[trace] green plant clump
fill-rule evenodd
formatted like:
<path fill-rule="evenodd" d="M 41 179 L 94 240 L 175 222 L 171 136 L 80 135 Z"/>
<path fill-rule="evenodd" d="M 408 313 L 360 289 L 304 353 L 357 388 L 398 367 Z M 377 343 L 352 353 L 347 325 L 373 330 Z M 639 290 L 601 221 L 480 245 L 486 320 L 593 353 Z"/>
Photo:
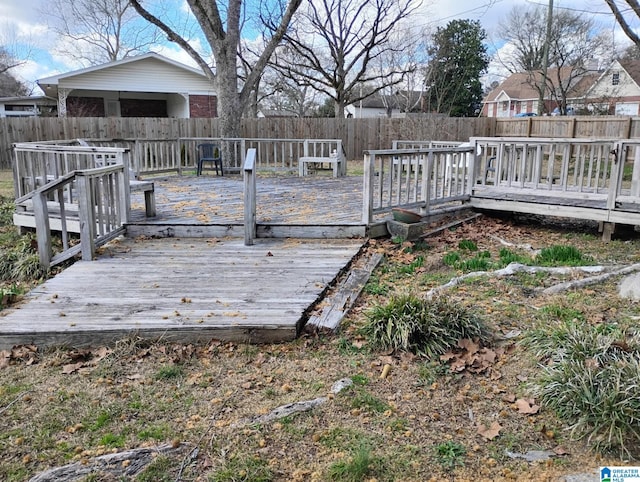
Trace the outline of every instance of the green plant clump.
<path fill-rule="evenodd" d="M 541 266 L 582 266 L 591 264 L 592 260 L 581 253 L 579 249 L 573 246 L 559 245 L 555 245 L 548 248 L 543 248 L 539 254 L 535 257 L 535 263 Z"/>
<path fill-rule="evenodd" d="M 561 419 L 571 427 L 573 437 L 584 438 L 598 450 L 607 451 L 618 451 L 625 456 L 638 457 L 640 444 L 640 383 L 640 335 L 627 336 L 618 330 L 602 333 L 603 330 L 580 323 L 571 323 L 549 328 L 548 338 L 555 343 L 549 342 L 543 351 L 541 343 L 537 345 L 539 354 L 550 360 L 536 384 L 537 391 L 542 403 L 554 410 Z M 542 332 L 536 338 L 541 339 Z"/>
<path fill-rule="evenodd" d="M 329 478 L 331 480 L 346 482 L 358 482 L 366 479 L 364 478 L 371 474 L 375 460 L 371 453 L 371 449 L 366 445 L 362 443 L 358 448 L 353 455 L 348 461 L 339 461 L 331 465 L 328 472 Z"/>
<path fill-rule="evenodd" d="M 435 446 L 435 452 L 436 458 L 439 464 L 446 469 L 452 469 L 458 466 L 464 466 L 463 459 L 466 454 L 466 448 L 461 444 L 454 441 L 446 441 Z"/>
<path fill-rule="evenodd" d="M 483 342 L 487 342 L 489 338 L 489 329 L 479 315 L 456 303 L 443 298 L 435 298 L 431 300 L 422 299 L 412 294 L 393 296 L 386 304 L 374 306 L 366 315 L 367 320 L 361 330 L 373 347 L 406 351 L 432 359 L 455 347 L 459 339 L 478 339 Z"/>

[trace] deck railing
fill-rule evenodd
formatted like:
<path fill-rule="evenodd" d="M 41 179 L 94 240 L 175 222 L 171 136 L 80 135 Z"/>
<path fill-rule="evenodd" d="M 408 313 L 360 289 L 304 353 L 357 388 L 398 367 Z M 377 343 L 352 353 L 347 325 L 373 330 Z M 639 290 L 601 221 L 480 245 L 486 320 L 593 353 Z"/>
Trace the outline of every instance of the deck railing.
<path fill-rule="evenodd" d="M 298 172 L 298 160 L 302 157 L 329 157 L 332 152 L 344 152 L 342 141 L 338 139 L 282 139 L 260 138 L 178 138 L 179 150 L 186 159 L 185 166 L 194 167 L 197 161 L 197 144 L 211 142 L 220 144 L 224 169 L 238 172 L 242 171 L 246 158 L 246 154 L 249 149 L 255 149 L 256 153 L 255 169 L 262 171 L 273 171 Z"/>
<path fill-rule="evenodd" d="M 364 152 L 364 188 L 363 222 L 369 224 L 373 221 L 375 214 L 387 212 L 396 207 L 419 209 L 425 215 L 429 213 L 432 207 L 444 204 L 465 201 L 471 197 L 471 175 L 474 171 L 473 147 L 451 147 L 443 148 L 397 149 Z"/>
<path fill-rule="evenodd" d="M 129 216 L 129 190 L 128 171 L 122 163 L 109 166 L 91 169 L 75 170 L 48 183 L 18 200 L 22 206 L 31 207 L 34 217 L 40 264 L 46 269 L 81 253 L 84 260 L 91 260 L 95 253 L 95 249 L 123 233 Z M 62 251 L 54 256 L 52 245 L 52 230 L 59 231 L 62 244 Z M 80 231 L 80 243 L 69 233 Z M 72 223 L 79 226 L 70 229 Z"/>
<path fill-rule="evenodd" d="M 35 227 L 41 264 L 46 267 L 57 264 L 81 252 L 83 259 L 92 259 L 96 247 L 124 232 L 124 225 L 130 217 L 129 178 L 129 151 L 125 148 L 80 145 L 76 140 L 65 143 L 30 143 L 14 145 L 14 184 L 16 196 L 16 216 L 22 217 L 19 225 Z M 60 232 L 63 252 L 52 256 L 52 231 Z M 70 233 L 80 233 L 80 244 L 76 244 L 77 238 Z"/>
<path fill-rule="evenodd" d="M 494 187 L 506 192 L 510 190 L 523 191 L 545 191 L 547 195 L 555 195 L 565 197 L 606 197 L 610 192 L 616 142 L 612 140 L 505 138 L 475 138 L 471 139 L 480 153 L 477 157 L 477 189 L 484 187 Z"/>
<path fill-rule="evenodd" d="M 148 174 L 174 172 L 181 174 L 183 170 L 194 170 L 197 164 L 197 145 L 203 143 L 218 143 L 221 147 L 224 169 L 238 173 L 242 171 L 248 149 L 256 149 L 256 169 L 262 171 L 298 172 L 298 160 L 302 157 L 330 157 L 332 152 L 344 153 L 344 148 L 340 139 L 295 139 L 184 137 L 176 139 L 79 139 L 16 144 L 14 150 L 18 164 L 30 163 L 34 166 L 40 162 L 34 155 L 20 154 L 24 152 L 35 152 L 37 148 L 45 152 L 54 152 L 63 147 L 79 152 L 85 152 L 89 149 L 95 150 L 97 158 L 109 148 L 126 149 L 130 151 L 130 166 L 133 176 Z M 44 158 L 50 154 L 41 154 Z M 91 162 L 85 167 L 91 167 Z"/>

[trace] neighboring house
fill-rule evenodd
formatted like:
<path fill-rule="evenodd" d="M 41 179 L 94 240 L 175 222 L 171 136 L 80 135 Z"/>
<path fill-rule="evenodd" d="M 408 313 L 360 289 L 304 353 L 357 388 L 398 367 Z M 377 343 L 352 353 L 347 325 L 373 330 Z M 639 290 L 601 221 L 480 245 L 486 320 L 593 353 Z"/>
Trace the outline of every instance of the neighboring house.
<path fill-rule="evenodd" d="M 640 60 L 629 60 L 625 61 L 617 61 L 600 76 L 587 92 L 585 102 L 586 109 L 604 114 L 627 115 L 636 116 L 640 115 Z"/>
<path fill-rule="evenodd" d="M 70 72 L 41 79 L 36 82 L 46 95 L 57 99 L 59 116 L 94 117 L 173 117 L 178 118 L 201 117 L 217 117 L 217 100 L 212 83 L 201 70 L 180 63 L 154 53 L 148 53 L 142 55 Z"/>
<path fill-rule="evenodd" d="M 393 95 L 383 95 L 379 93 L 370 96 L 353 104 L 345 106 L 345 113 L 346 117 L 361 118 L 390 117 L 395 117 L 407 112 L 423 112 L 423 93 L 419 91 L 401 91 Z"/>
<path fill-rule="evenodd" d="M 482 115 L 488 117 L 509 117 L 522 116 L 529 114 L 537 113 L 540 100 L 536 84 L 542 84 L 542 72 L 531 73 L 524 72 L 512 74 L 504 81 L 487 95 L 483 101 Z M 572 82 L 567 97 L 567 106 L 575 110 L 583 105 L 586 93 L 600 73 L 588 72 L 575 78 L 575 74 L 570 67 L 559 69 L 549 69 L 547 77 L 556 90 L 559 80 L 565 85 Z M 543 112 L 553 112 L 558 108 L 560 96 L 547 88 L 543 101 L 544 105 Z"/>
<path fill-rule="evenodd" d="M 4 97 L 0 98 L 0 118 L 7 117 L 23 117 L 46 116 L 55 115 L 57 104 L 56 99 L 45 96 L 26 96 L 24 97 Z"/>

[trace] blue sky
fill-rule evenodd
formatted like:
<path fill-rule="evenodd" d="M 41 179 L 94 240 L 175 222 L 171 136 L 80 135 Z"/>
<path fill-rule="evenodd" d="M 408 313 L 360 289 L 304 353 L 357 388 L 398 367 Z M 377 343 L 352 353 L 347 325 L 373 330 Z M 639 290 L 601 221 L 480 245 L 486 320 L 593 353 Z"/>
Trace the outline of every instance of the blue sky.
<path fill-rule="evenodd" d="M 51 49 L 57 40 L 47 27 L 46 20 L 40 12 L 48 4 L 47 0 L 0 0 L 0 41 L 18 56 L 27 58 L 27 62 L 13 72 L 23 80 L 32 84 L 37 79 L 78 68 L 71 60 L 52 55 Z M 478 20 L 486 30 L 493 48 L 500 48 L 503 44 L 495 33 L 498 24 L 514 6 L 524 6 L 538 3 L 545 6 L 549 3 L 544 0 L 425 0 L 414 20 L 418 24 L 434 26 L 443 25 L 456 18 Z M 554 5 L 558 8 L 569 8 L 593 13 L 595 19 L 601 22 L 604 28 L 614 29 L 615 24 L 603 0 L 554 0 Z M 153 50 L 182 62 L 192 64 L 188 56 L 171 45 L 163 45 Z M 617 36 L 622 44 L 627 41 L 617 28 Z M 33 93 L 39 94 L 37 87 Z"/>

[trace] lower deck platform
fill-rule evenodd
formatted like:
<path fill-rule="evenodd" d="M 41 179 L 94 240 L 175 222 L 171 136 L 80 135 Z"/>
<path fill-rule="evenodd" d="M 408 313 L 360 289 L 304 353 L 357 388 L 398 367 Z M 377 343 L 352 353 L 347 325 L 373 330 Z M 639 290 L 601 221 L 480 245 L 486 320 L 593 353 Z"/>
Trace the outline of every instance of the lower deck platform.
<path fill-rule="evenodd" d="M 0 350 L 19 344 L 34 344 L 40 346 L 78 346 L 109 344 L 128 336 L 182 342 L 216 339 L 230 341 L 259 343 L 291 340 L 297 336 L 311 309 L 335 279 L 360 251 L 364 240 L 315 240 L 275 239 L 259 240 L 252 246 L 245 246 L 241 239 L 142 239 L 123 238 L 105 247 L 95 261 L 79 261 L 31 291 L 22 303 L 0 313 Z"/>

